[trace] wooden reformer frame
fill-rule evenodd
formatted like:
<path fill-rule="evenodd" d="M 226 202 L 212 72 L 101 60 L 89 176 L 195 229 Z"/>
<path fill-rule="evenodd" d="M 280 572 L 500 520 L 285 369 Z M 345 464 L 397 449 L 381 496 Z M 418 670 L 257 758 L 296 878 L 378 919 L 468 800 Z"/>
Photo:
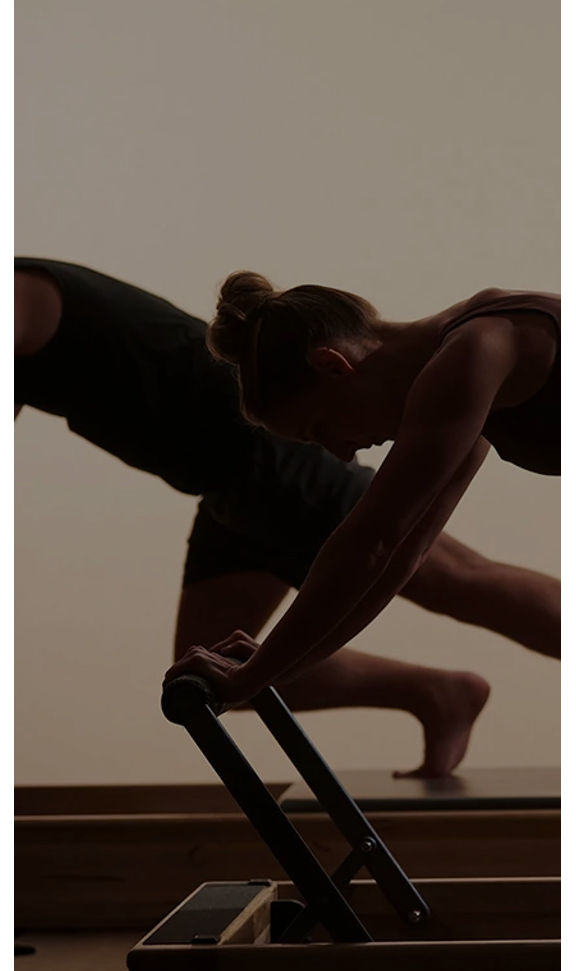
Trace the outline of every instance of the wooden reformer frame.
<path fill-rule="evenodd" d="M 350 968 L 355 961 L 359 969 L 389 967 L 395 971 L 419 968 L 471 970 L 482 967 L 550 971 L 559 966 L 559 882 L 558 878 L 438 879 L 411 881 L 361 811 L 341 785 L 274 689 L 268 688 L 251 700 L 254 708 L 348 842 L 351 849 L 332 874 L 326 872 L 218 719 L 223 711 L 204 680 L 187 675 L 165 685 L 162 708 L 168 720 L 185 727 L 290 878 L 290 882 L 265 880 L 265 875 L 248 874 L 245 882 L 205 883 L 189 896 L 130 951 L 126 962 L 132 970 L 225 969 L 283 967 Z M 353 880 L 363 867 L 373 879 Z"/>

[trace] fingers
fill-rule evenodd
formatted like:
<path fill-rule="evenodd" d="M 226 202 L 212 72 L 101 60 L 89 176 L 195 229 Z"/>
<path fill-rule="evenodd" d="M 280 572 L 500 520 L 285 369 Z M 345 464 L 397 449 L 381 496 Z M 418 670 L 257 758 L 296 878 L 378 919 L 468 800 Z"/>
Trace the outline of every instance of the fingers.
<path fill-rule="evenodd" d="M 166 683 L 186 674 L 197 674 L 209 680 L 221 675 L 225 676 L 232 668 L 237 667 L 233 660 L 200 646 L 192 646 L 187 651 L 166 673 L 164 679 Z"/>
<path fill-rule="evenodd" d="M 214 645 L 210 651 L 224 657 L 233 658 L 243 661 L 248 660 L 259 647 L 258 643 L 248 634 L 241 630 L 236 630 L 224 640 Z"/>
<path fill-rule="evenodd" d="M 241 630 L 236 630 L 226 637 L 226 638 L 212 646 L 211 650 L 220 653 L 225 648 L 235 644 L 235 643 L 244 644 L 254 643 L 250 635 Z"/>
<path fill-rule="evenodd" d="M 225 645 L 234 642 L 235 640 L 244 641 L 251 641 L 252 639 L 250 635 L 246 632 L 240 629 L 236 629 L 230 634 L 226 638 L 219 642 L 220 645 Z"/>
<path fill-rule="evenodd" d="M 213 667 L 218 665 L 220 659 L 217 655 L 213 655 L 203 647 L 194 645 L 190 647 L 182 657 L 165 673 L 165 682 L 171 681 L 184 674 L 196 673 L 201 674 L 205 674 L 208 666 Z"/>
<path fill-rule="evenodd" d="M 166 684 L 184 675 L 196 675 L 206 680 L 213 687 L 225 692 L 233 670 L 241 665 L 252 657 L 259 645 L 249 634 L 241 630 L 235 630 L 228 637 L 214 645 L 209 650 L 199 645 L 191 645 L 180 659 L 167 671 L 164 680 Z"/>
<path fill-rule="evenodd" d="M 256 648 L 255 646 L 248 644 L 236 643 L 218 651 L 219 656 L 242 661 L 246 661 L 250 659 L 255 652 Z"/>

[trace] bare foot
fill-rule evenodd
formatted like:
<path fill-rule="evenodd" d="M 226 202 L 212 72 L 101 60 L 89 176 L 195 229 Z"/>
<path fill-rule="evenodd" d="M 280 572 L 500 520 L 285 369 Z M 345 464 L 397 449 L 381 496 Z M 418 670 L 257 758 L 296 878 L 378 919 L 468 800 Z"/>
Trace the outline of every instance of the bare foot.
<path fill-rule="evenodd" d="M 429 682 L 426 686 L 424 702 L 416 715 L 422 723 L 425 739 L 425 756 L 423 764 L 415 770 L 405 772 L 395 771 L 394 776 L 398 778 L 416 777 L 431 778 L 449 775 L 462 760 L 466 752 L 474 723 L 486 703 L 490 693 L 490 685 L 480 676 L 465 672 L 435 671 L 430 672 Z"/>

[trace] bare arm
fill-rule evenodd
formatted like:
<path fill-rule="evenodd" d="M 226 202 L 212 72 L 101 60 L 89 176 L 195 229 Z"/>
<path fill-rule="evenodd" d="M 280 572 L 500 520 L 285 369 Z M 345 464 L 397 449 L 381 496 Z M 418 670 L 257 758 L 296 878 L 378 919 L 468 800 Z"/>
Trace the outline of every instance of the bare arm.
<path fill-rule="evenodd" d="M 471 480 L 471 475 L 458 476 L 459 468 L 477 468 L 486 451 L 480 435 L 495 398 L 514 364 L 515 352 L 511 335 L 502 321 L 488 318 L 475 322 L 480 326 L 467 329 L 464 339 L 458 334 L 433 358 L 416 381 L 409 396 L 397 440 L 362 500 L 323 546 L 296 600 L 250 660 L 233 674 L 233 691 L 252 690 L 273 682 L 305 656 L 310 664 L 316 660 L 316 650 L 330 633 L 338 640 L 337 629 L 345 620 L 348 639 L 363 628 L 362 617 L 374 617 L 374 608 L 359 605 L 368 594 L 383 606 L 398 592 L 415 570 Z M 425 526 L 425 522 L 438 524 L 434 531 Z M 371 592 L 376 583 L 379 588 L 377 596 Z"/>
<path fill-rule="evenodd" d="M 489 444 L 481 437 L 442 494 L 441 500 L 433 504 L 399 549 L 384 574 L 341 622 L 316 644 L 313 651 L 314 663 L 336 651 L 349 641 L 384 609 L 394 595 L 391 590 L 400 591 L 420 566 L 458 501 L 478 470 L 489 450 Z M 280 682 L 299 676 L 310 663 L 309 656 L 304 656 L 285 672 Z"/>
<path fill-rule="evenodd" d="M 62 301 L 58 287 L 49 275 L 42 270 L 16 270 L 14 276 L 14 356 L 25 356 L 34 354 L 44 347 L 57 331 L 62 314 Z M 14 402 L 14 421 L 23 407 L 22 403 Z"/>

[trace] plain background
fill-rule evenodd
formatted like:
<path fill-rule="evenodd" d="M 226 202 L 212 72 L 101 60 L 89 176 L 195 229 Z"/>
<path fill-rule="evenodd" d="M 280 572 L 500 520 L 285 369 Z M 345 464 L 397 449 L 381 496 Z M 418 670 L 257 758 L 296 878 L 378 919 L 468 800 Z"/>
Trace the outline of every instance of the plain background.
<path fill-rule="evenodd" d="M 246 267 L 267 274 L 281 287 L 312 281 L 357 291 L 377 305 L 384 316 L 406 320 L 439 310 L 485 287 L 559 291 L 559 4 L 532 0 L 163 0 L 19 0 L 16 9 L 16 252 L 83 263 L 158 293 L 199 316 L 211 317 L 219 282 L 232 270 Z M 16 780 L 30 784 L 204 781 L 214 776 L 185 733 L 164 722 L 158 708 L 159 684 L 169 661 L 181 570 L 196 501 L 130 468 L 72 435 L 63 421 L 25 409 L 16 427 Z M 428 665 L 476 671 L 492 682 L 493 694 L 475 730 L 465 766 L 554 765 L 559 763 L 559 665 L 493 634 L 427 613 L 398 599 L 355 642 L 364 650 Z M 449 523 L 449 532 L 492 557 L 556 574 L 559 566 L 559 482 L 515 469 L 492 454 Z M 303 724 L 335 767 L 411 768 L 421 758 L 421 728 L 405 713 L 358 709 L 302 715 Z M 251 713 L 230 713 L 225 722 L 268 780 L 292 779 L 295 773 Z M 374 449 L 360 457 L 376 466 L 383 453 Z"/>

